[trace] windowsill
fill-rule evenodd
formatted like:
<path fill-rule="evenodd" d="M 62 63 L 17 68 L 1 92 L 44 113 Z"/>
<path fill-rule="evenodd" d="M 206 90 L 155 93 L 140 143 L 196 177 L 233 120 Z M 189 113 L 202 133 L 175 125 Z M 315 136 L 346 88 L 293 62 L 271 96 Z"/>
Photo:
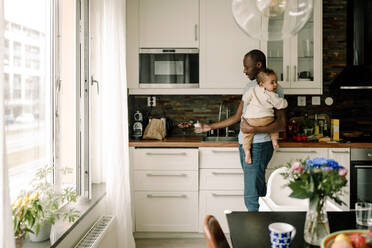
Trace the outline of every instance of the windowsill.
<path fill-rule="evenodd" d="M 24 243 L 22 247 L 25 248 L 43 248 L 50 247 L 52 248 L 57 246 L 63 239 L 67 237 L 69 233 L 73 230 L 76 225 L 81 222 L 86 215 L 103 199 L 106 194 L 106 186 L 104 182 L 100 184 L 92 184 L 92 199 L 88 201 L 85 197 L 80 197 L 77 202 L 72 205 L 67 205 L 63 208 L 73 207 L 80 212 L 80 217 L 72 223 L 70 223 L 61 219 L 55 223 L 52 228 L 50 237 L 52 237 L 52 240 L 48 240 L 43 242 L 31 242 L 28 237 Z"/>

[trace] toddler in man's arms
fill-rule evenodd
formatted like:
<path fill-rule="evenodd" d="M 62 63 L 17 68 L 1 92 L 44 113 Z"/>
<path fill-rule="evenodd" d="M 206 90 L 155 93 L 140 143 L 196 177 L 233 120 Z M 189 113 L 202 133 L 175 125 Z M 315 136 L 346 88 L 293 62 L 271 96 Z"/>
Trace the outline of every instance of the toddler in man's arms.
<path fill-rule="evenodd" d="M 258 73 L 257 78 L 258 85 L 249 89 L 243 96 L 242 99 L 244 103 L 248 105 L 244 114 L 243 112 L 243 118 L 247 120 L 248 124 L 252 126 L 266 126 L 274 121 L 274 108 L 279 109 L 283 109 L 287 107 L 288 103 L 285 99 L 280 97 L 275 91 L 278 85 L 277 77 L 274 71 L 267 68 L 262 70 Z M 245 152 L 245 162 L 249 164 L 253 163 L 252 162 L 250 149 L 254 133 L 243 133 L 243 148 Z M 278 143 L 279 133 L 270 133 L 270 135 L 274 149 L 277 149 L 279 147 Z"/>

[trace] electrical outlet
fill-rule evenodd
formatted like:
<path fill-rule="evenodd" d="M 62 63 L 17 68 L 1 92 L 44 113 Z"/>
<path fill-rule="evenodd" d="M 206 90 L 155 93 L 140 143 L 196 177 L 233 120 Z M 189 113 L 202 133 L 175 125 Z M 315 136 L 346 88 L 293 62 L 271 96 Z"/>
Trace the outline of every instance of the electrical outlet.
<path fill-rule="evenodd" d="M 150 107 L 155 107 L 156 105 L 156 97 L 154 96 L 149 96 L 151 97 L 147 97 L 147 106 Z"/>
<path fill-rule="evenodd" d="M 320 96 L 312 96 L 312 105 L 321 105 L 321 100 Z"/>
<path fill-rule="evenodd" d="M 306 96 L 298 96 L 297 99 L 297 106 L 306 106 Z"/>

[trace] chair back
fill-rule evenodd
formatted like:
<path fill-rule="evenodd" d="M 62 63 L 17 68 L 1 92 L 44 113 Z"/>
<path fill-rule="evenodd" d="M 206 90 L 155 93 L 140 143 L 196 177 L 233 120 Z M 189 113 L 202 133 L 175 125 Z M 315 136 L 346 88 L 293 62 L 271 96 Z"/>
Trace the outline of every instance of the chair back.
<path fill-rule="evenodd" d="M 267 187 L 267 197 L 271 198 L 272 201 L 276 204 L 281 206 L 284 205 L 298 206 L 302 206 L 306 207 L 307 201 L 307 200 L 293 198 L 289 197 L 292 191 L 287 185 L 289 181 L 280 174 L 287 171 L 289 169 L 286 167 L 281 167 L 272 172 L 268 180 Z"/>
<path fill-rule="evenodd" d="M 205 238 L 208 246 L 208 248 L 230 248 L 225 235 L 222 230 L 217 220 L 214 216 L 210 215 L 209 215 L 205 217 L 203 225 L 204 233 Z"/>

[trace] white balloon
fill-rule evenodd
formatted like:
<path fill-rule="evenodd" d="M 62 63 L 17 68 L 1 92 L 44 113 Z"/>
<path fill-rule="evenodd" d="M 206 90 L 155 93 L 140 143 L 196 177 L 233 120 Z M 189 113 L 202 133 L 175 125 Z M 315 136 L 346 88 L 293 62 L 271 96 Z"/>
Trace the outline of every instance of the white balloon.
<path fill-rule="evenodd" d="M 281 40 L 297 34 L 304 26 L 311 16 L 313 7 L 313 0 L 232 0 L 232 12 L 236 22 L 247 35 L 253 38 L 265 41 L 269 40 L 273 41 L 277 40 Z"/>

